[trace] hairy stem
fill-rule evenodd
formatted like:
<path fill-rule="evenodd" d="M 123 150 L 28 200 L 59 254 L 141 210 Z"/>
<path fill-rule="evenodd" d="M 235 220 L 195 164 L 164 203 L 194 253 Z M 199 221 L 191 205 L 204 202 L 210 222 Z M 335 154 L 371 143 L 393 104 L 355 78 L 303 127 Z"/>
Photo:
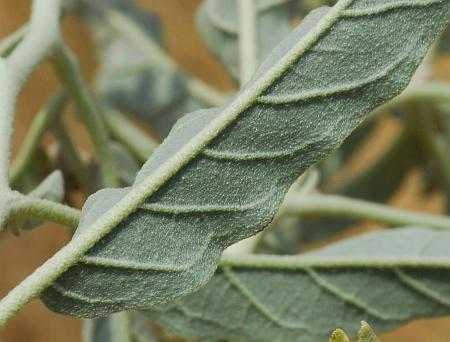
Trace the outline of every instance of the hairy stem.
<path fill-rule="evenodd" d="M 115 110 L 109 110 L 105 112 L 105 121 L 113 137 L 123 144 L 142 162 L 146 162 L 150 156 L 159 144 L 132 123 L 126 116 Z"/>
<path fill-rule="evenodd" d="M 239 8 L 239 55 L 240 79 L 241 87 L 249 81 L 256 69 L 258 65 L 257 38 L 257 24 L 256 5 L 254 0 L 238 0 Z"/>
<path fill-rule="evenodd" d="M 428 214 L 393 208 L 383 205 L 362 200 L 352 199 L 341 196 L 333 195 L 311 194 L 307 196 L 291 196 L 286 199 L 283 209 L 285 214 L 291 214 L 298 215 L 302 217 L 335 217 L 350 218 L 364 220 L 369 220 L 378 223 L 394 226 L 419 225 L 440 230 L 450 230 L 450 218 L 437 215 Z"/>
<path fill-rule="evenodd" d="M 69 227 L 75 229 L 78 225 L 81 215 L 81 211 L 68 206 L 51 201 L 21 194 L 14 192 L 14 207 L 11 212 L 12 216 L 28 217 L 41 219 L 52 222 L 58 223 Z"/>
<path fill-rule="evenodd" d="M 103 121 L 101 110 L 96 103 L 87 86 L 84 80 L 80 69 L 75 57 L 65 45 L 61 44 L 56 49 L 52 59 L 52 63 L 55 70 L 65 87 L 67 91 L 71 96 L 79 109 L 82 118 L 89 132 L 96 149 L 103 179 L 106 186 L 111 187 L 117 187 L 119 183 L 117 173 L 113 159 L 113 155 L 110 146 L 107 131 Z"/>
<path fill-rule="evenodd" d="M 435 81 L 431 81 L 426 83 L 416 86 L 409 88 L 405 91 L 390 101 L 376 109 L 376 112 L 386 111 L 404 104 L 415 101 L 443 101 L 450 102 L 450 84 L 442 82 Z"/>
<path fill-rule="evenodd" d="M 37 65 L 49 54 L 60 39 L 59 28 L 60 4 L 60 0 L 35 0 L 33 4 L 30 27 L 26 35 L 14 51 L 6 58 L 0 58 L 0 190 L 9 189 L 9 165 L 11 149 L 11 142 L 16 100 L 26 80 Z"/>
<path fill-rule="evenodd" d="M 29 130 L 11 167 L 10 178 L 11 185 L 14 185 L 19 178 L 26 170 L 29 165 L 32 156 L 39 144 L 39 142 L 46 128 L 51 124 L 55 117 L 62 112 L 67 101 L 67 99 L 63 92 L 57 91 L 53 96 L 46 108 L 42 109 L 35 117 Z"/>

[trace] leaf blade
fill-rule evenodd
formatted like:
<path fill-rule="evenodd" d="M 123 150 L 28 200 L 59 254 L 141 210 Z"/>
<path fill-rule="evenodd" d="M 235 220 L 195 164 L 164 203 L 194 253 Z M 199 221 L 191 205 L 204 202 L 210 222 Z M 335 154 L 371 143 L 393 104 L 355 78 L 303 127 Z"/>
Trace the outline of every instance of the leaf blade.
<path fill-rule="evenodd" d="M 357 336 L 357 331 L 352 321 L 369 319 L 377 331 L 387 331 L 412 319 L 436 317 L 450 313 L 449 288 L 447 279 L 450 275 L 450 256 L 446 244 L 450 238 L 450 233 L 437 232 L 424 228 L 405 228 L 401 229 L 371 233 L 331 245 L 320 250 L 293 257 L 277 257 L 255 256 L 244 258 L 230 258 L 224 262 L 212 280 L 200 290 L 173 303 L 146 311 L 151 318 L 163 327 L 183 337 L 199 340 L 218 339 L 232 339 L 238 341 L 299 341 L 310 342 L 327 339 L 329 326 L 339 326 L 351 336 Z M 363 325 L 360 334 L 361 340 L 375 338 L 372 331 Z"/>
<path fill-rule="evenodd" d="M 428 7 L 389 10 L 366 17 L 345 17 L 346 9 L 355 10 L 367 3 L 362 1 L 341 0 L 334 8 L 316 12 L 278 46 L 244 89 L 222 107 L 193 113 L 179 121 L 167 138 L 140 171 L 131 188 L 103 190 L 90 197 L 83 211 L 83 217 L 75 239 L 89 252 L 50 288 L 44 292 L 42 298 L 51 309 L 68 314 L 89 317 L 126 309 L 155 305 L 189 293 L 203 286 L 213 274 L 222 250 L 228 246 L 263 229 L 271 220 L 291 183 L 305 170 L 339 145 L 370 110 L 388 100 L 405 87 L 431 42 L 447 21 L 450 5 L 448 1 L 435 1 Z M 304 94 L 292 104 L 267 104 L 262 102 L 273 99 L 273 94 L 294 93 Z M 383 41 L 388 31 L 392 38 L 378 51 L 373 49 Z M 372 75 L 380 74 L 380 70 L 391 72 L 370 82 Z M 335 68 L 336 59 L 341 63 L 340 69 Z M 302 120 L 303 125 L 292 125 L 297 120 Z M 359 86 L 352 90 L 348 84 Z M 307 89 L 317 89 L 314 94 Z"/>

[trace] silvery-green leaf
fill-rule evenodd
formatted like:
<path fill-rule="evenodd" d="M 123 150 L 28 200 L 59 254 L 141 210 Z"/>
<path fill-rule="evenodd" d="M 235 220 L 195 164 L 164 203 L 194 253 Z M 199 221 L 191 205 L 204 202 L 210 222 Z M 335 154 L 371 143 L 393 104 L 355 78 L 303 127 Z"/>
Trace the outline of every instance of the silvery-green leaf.
<path fill-rule="evenodd" d="M 85 16 L 89 19 L 90 26 L 94 34 L 95 42 L 98 52 L 100 64 L 96 79 L 96 86 L 104 103 L 123 112 L 140 117 L 150 123 L 157 133 L 165 136 L 179 116 L 179 115 L 187 96 L 185 84 L 185 76 L 177 70 L 170 70 L 156 61 L 145 56 L 132 44 L 107 27 L 102 20 L 102 15 L 108 10 L 108 2 L 102 4 L 86 2 Z M 132 2 L 120 0 L 109 4 L 119 9 L 128 19 L 141 27 L 147 35 L 162 47 L 160 22 L 156 14 L 138 9 Z"/>
<path fill-rule="evenodd" d="M 55 170 L 49 175 L 32 191 L 28 193 L 28 196 L 34 197 L 60 203 L 63 201 L 65 193 L 64 184 L 64 179 L 62 174 L 60 170 Z M 26 229 L 32 229 L 42 224 L 42 220 L 32 219 L 25 219 L 18 217 L 13 219 L 10 223 L 13 230 Z"/>
<path fill-rule="evenodd" d="M 239 25 L 238 0 L 204 0 L 197 13 L 197 25 L 200 33 L 207 46 L 219 59 L 226 67 L 234 79 L 238 79 L 239 75 Z M 291 0 L 255 0 L 257 13 L 257 25 L 258 39 L 257 43 L 258 51 L 258 56 L 260 60 L 264 59 L 277 44 L 288 35 L 291 29 L 292 10 L 290 11 Z"/>
<path fill-rule="evenodd" d="M 315 11 L 277 47 L 241 91 L 221 107 L 192 113 L 179 120 L 169 135 L 139 172 L 133 185 L 129 188 L 101 190 L 89 198 L 83 209 L 82 217 L 74 238 L 83 241 L 85 233 L 100 240 L 50 287 L 42 295 L 45 304 L 55 311 L 72 315 L 91 317 L 138 307 L 146 307 L 169 301 L 192 292 L 205 285 L 214 273 L 222 251 L 231 244 L 259 232 L 270 223 L 291 184 L 308 168 L 336 148 L 370 111 L 391 98 L 407 86 L 411 76 L 440 30 L 447 24 L 450 12 L 450 1 L 385 1 L 341 0 L 335 7 Z"/>
<path fill-rule="evenodd" d="M 48 153 L 41 148 L 38 148 L 33 155 L 31 160 L 28 164 L 26 171 L 21 174 L 19 178 L 15 182 L 14 189 L 19 191 L 23 193 L 28 193 L 32 191 L 39 185 L 42 180 L 47 174 L 50 167 L 50 162 Z"/>
<path fill-rule="evenodd" d="M 244 342 L 309 342 L 326 341 L 332 327 L 339 326 L 352 337 L 357 336 L 357 327 L 354 322 L 368 320 L 377 332 L 383 332 L 397 327 L 413 319 L 443 316 L 450 314 L 450 233 L 433 231 L 426 228 L 405 228 L 368 234 L 333 244 L 320 250 L 296 256 L 245 256 L 224 258 L 220 267 L 210 282 L 200 290 L 165 306 L 146 311 L 151 319 L 178 336 L 200 341 L 230 340 Z"/>
<path fill-rule="evenodd" d="M 83 342 L 157 342 L 157 339 L 150 328 L 150 324 L 148 319 L 138 312 L 122 312 L 106 317 L 84 321 Z"/>
<path fill-rule="evenodd" d="M 62 174 L 60 170 L 55 170 L 49 175 L 32 191 L 27 195 L 56 202 L 62 202 L 64 197 L 64 179 Z"/>
<path fill-rule="evenodd" d="M 122 183 L 127 186 L 133 183 L 136 174 L 139 170 L 139 165 L 135 158 L 124 146 L 117 142 L 113 142 L 111 146 L 112 151 L 115 164 L 117 168 L 119 177 Z"/>

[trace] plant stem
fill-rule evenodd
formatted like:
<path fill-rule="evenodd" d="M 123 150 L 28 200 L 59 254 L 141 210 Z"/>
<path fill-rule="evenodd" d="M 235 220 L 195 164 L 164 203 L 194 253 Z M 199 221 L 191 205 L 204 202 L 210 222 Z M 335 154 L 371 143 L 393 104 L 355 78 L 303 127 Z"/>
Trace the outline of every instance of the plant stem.
<path fill-rule="evenodd" d="M 58 223 L 69 227 L 75 229 L 78 225 L 80 219 L 81 211 L 65 205 L 51 201 L 21 194 L 14 191 L 14 207 L 11 212 L 11 215 L 16 216 L 36 218 Z"/>
<path fill-rule="evenodd" d="M 46 128 L 49 126 L 56 116 L 62 112 L 67 101 L 65 94 L 61 91 L 59 91 L 54 94 L 47 107 L 38 112 L 31 125 L 17 155 L 11 166 L 10 179 L 11 184 L 14 185 L 20 176 L 21 176 L 28 166 L 31 160 L 33 154 L 37 148 L 40 140 Z"/>
<path fill-rule="evenodd" d="M 0 58 L 0 191 L 9 189 L 9 165 L 11 149 L 11 142 L 16 100 L 24 84 L 28 77 L 34 69 L 51 51 L 60 39 L 59 28 L 60 4 L 60 0 L 34 0 L 33 5 L 30 24 L 30 28 L 20 44 L 15 49 L 6 59 Z"/>
<path fill-rule="evenodd" d="M 97 190 L 92 178 L 86 167 L 83 162 L 79 156 L 77 149 L 70 136 L 70 134 L 64 125 L 61 118 L 57 118 L 53 123 L 53 131 L 57 138 L 60 144 L 63 156 L 68 166 L 73 173 L 75 177 L 79 184 L 85 188 L 90 194 L 96 190 Z"/>
<path fill-rule="evenodd" d="M 16 47 L 21 41 L 25 35 L 28 30 L 28 25 L 24 25 L 14 32 L 5 38 L 0 42 L 0 57 L 7 57 Z"/>
<path fill-rule="evenodd" d="M 145 33 L 139 25 L 130 20 L 127 16 L 116 10 L 110 9 L 102 13 L 105 22 L 109 27 L 132 43 L 144 56 L 167 69 L 175 72 L 180 71 L 175 60 L 168 55 L 154 40 Z M 188 75 L 187 89 L 192 96 L 210 106 L 218 106 L 223 104 L 227 96 L 209 85 L 203 81 Z"/>
<path fill-rule="evenodd" d="M 207 105 L 212 107 L 219 106 L 223 104 L 229 96 L 213 88 L 203 81 L 196 78 L 191 77 L 187 83 L 187 89 L 190 95 L 194 98 Z"/>
<path fill-rule="evenodd" d="M 442 216 L 423 213 L 418 213 L 411 211 L 393 208 L 383 205 L 362 200 L 348 198 L 336 195 L 329 195 L 311 194 L 307 196 L 292 196 L 287 198 L 284 204 L 284 213 L 298 215 L 302 217 L 337 217 L 358 219 L 371 221 L 392 226 L 405 226 L 409 225 L 420 226 L 424 226 L 440 230 L 450 230 L 450 218 Z"/>
<path fill-rule="evenodd" d="M 110 148 L 109 140 L 106 128 L 103 122 L 102 114 L 82 76 L 82 74 L 75 57 L 71 52 L 64 44 L 60 44 L 55 50 L 52 60 L 52 64 L 60 79 L 78 107 L 82 118 L 89 132 L 97 152 L 97 156 L 99 161 L 104 182 L 107 187 L 117 187 L 119 183 L 116 168 L 113 159 L 113 155 Z"/>
<path fill-rule="evenodd" d="M 136 157 L 142 162 L 146 162 L 149 157 L 157 147 L 159 144 L 149 136 L 133 124 L 126 116 L 115 110 L 109 110 L 105 112 L 105 122 L 113 136 L 131 150 Z"/>
<path fill-rule="evenodd" d="M 409 88 L 405 91 L 385 104 L 377 108 L 375 111 L 378 112 L 386 111 L 409 102 L 416 101 L 443 101 L 450 102 L 450 84 L 443 82 L 431 81 L 426 83 L 416 86 Z"/>
<path fill-rule="evenodd" d="M 239 55 L 240 79 L 241 87 L 249 81 L 256 69 L 258 65 L 257 36 L 257 26 L 256 5 L 254 0 L 238 0 L 239 10 Z"/>

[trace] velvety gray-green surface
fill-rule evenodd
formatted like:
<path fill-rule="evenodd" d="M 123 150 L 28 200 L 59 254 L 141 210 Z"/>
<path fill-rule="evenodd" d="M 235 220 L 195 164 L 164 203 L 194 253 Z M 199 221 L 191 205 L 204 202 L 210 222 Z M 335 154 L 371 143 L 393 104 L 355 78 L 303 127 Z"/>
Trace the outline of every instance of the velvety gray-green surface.
<path fill-rule="evenodd" d="M 133 185 L 129 188 L 101 190 L 87 200 L 76 236 L 95 226 L 100 217 L 111 215 L 111 209 L 117 202 L 134 204 L 114 209 L 127 214 L 127 218 L 117 225 L 88 252 L 43 293 L 42 299 L 49 308 L 65 314 L 91 317 L 131 308 L 147 307 L 169 301 L 192 292 L 205 285 L 213 275 L 222 252 L 226 247 L 263 229 L 270 223 L 290 185 L 309 167 L 336 148 L 370 111 L 388 100 L 405 88 L 428 48 L 449 20 L 450 1 L 374 1 L 342 0 L 330 10 L 323 8 L 315 11 L 276 48 L 244 88 L 226 104 L 219 108 L 195 112 L 178 121 L 168 137 L 139 172 Z"/>
<path fill-rule="evenodd" d="M 225 66 L 233 78 L 237 80 L 239 76 L 239 25 L 238 0 L 205 0 L 200 7 L 197 14 L 197 26 L 201 35 L 209 50 L 214 53 Z M 257 43 L 258 59 L 263 60 L 281 40 L 286 37 L 291 29 L 292 7 L 291 0 L 255 0 L 255 5 L 257 13 L 257 29 L 258 35 L 256 45 Z"/>
<path fill-rule="evenodd" d="M 224 259 L 223 264 L 209 283 L 197 292 L 159 309 L 147 310 L 147 314 L 160 325 L 182 337 L 200 341 L 285 342 L 309 342 L 326 341 L 333 327 L 339 326 L 355 338 L 357 330 L 357 322 L 363 320 L 369 321 L 377 332 L 382 332 L 398 326 L 407 321 L 418 318 L 442 316 L 450 313 L 450 233 L 432 231 L 426 228 L 407 228 L 368 234 L 331 245 L 318 251 L 295 256 L 283 257 L 253 256 L 249 257 Z"/>

